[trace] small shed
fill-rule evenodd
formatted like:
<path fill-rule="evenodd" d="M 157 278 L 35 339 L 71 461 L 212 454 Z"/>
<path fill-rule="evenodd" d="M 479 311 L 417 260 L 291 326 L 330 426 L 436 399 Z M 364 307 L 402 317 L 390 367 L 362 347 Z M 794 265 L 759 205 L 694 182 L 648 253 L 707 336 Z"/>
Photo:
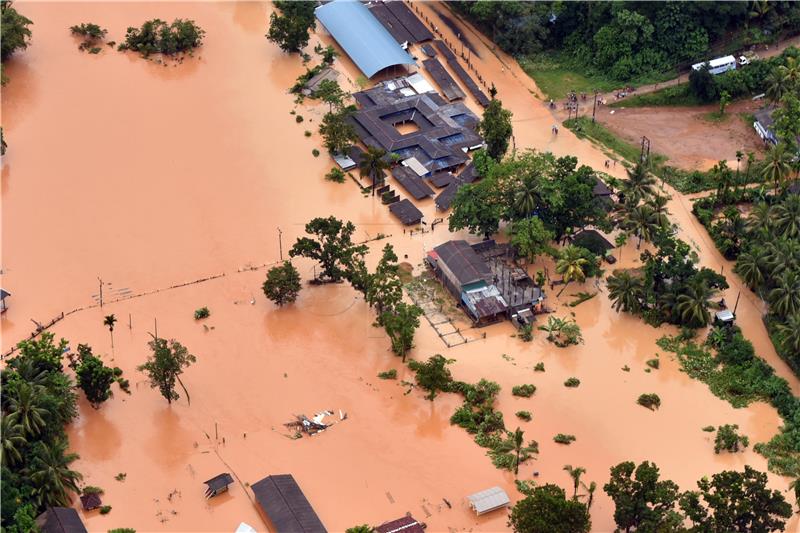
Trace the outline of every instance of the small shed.
<path fill-rule="evenodd" d="M 234 481 L 232 477 L 229 473 L 222 473 L 204 482 L 207 486 L 205 493 L 206 498 L 210 498 L 218 495 L 224 492 L 228 491 L 229 485 Z"/>
<path fill-rule="evenodd" d="M 409 513 L 407 515 L 401 518 L 384 523 L 374 528 L 375 533 L 424 533 L 426 525 L 417 521 Z"/>
<path fill-rule="evenodd" d="M 102 501 L 99 493 L 88 493 L 80 496 L 80 500 L 83 508 L 86 511 L 90 511 L 102 507 Z"/>
<path fill-rule="evenodd" d="M 337 81 L 338 73 L 330 67 L 324 67 L 321 71 L 306 82 L 302 91 L 302 94 L 306 96 L 310 96 L 318 90 L 320 85 L 324 80 Z"/>
<path fill-rule="evenodd" d="M 333 158 L 336 163 L 342 170 L 347 171 L 354 169 L 357 165 L 354 159 L 353 159 L 347 154 L 343 154 L 337 153 L 333 154 Z"/>
<path fill-rule="evenodd" d="M 716 312 L 715 317 L 715 322 L 720 325 L 726 326 L 730 326 L 734 325 L 735 316 L 731 310 L 725 309 Z"/>
<path fill-rule="evenodd" d="M 472 508 L 476 511 L 477 515 L 481 515 L 495 510 L 507 507 L 511 502 L 506 492 L 501 487 L 493 487 L 468 496 L 468 499 Z"/>
<path fill-rule="evenodd" d="M 88 533 L 76 510 L 72 508 L 58 507 L 51 507 L 36 518 L 36 524 L 43 533 Z"/>
<path fill-rule="evenodd" d="M 1 288 L 0 289 L 0 312 L 4 312 L 8 309 L 7 308 L 6 298 L 10 296 L 11 294 L 5 290 Z"/>
<path fill-rule="evenodd" d="M 420 223 L 423 217 L 423 213 L 408 199 L 403 199 L 401 201 L 391 204 L 389 208 L 391 213 L 397 217 L 405 225 L 411 225 Z"/>

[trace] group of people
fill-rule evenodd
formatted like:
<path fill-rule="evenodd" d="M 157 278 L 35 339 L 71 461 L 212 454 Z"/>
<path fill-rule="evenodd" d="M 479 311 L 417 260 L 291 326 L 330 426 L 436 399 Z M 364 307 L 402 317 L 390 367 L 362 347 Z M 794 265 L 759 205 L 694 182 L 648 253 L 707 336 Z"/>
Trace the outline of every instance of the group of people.
<path fill-rule="evenodd" d="M 615 99 L 619 100 L 620 99 L 625 97 L 629 94 L 635 92 L 635 87 L 631 86 L 627 86 L 621 90 L 615 92 Z"/>

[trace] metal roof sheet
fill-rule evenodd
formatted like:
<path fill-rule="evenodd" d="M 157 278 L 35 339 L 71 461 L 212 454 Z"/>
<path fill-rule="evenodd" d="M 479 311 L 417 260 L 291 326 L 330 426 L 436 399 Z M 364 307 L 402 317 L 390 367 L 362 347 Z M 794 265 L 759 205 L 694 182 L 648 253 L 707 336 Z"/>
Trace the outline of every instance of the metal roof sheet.
<path fill-rule="evenodd" d="M 371 77 L 384 68 L 396 65 L 415 64 L 414 60 L 397 42 L 365 5 L 355 0 L 335 0 L 316 8 L 315 13 L 322 24 L 366 76 Z"/>
<path fill-rule="evenodd" d="M 479 515 L 505 506 L 510 504 L 510 499 L 504 490 L 499 487 L 493 487 L 469 496 L 468 498 L 472 507 Z"/>

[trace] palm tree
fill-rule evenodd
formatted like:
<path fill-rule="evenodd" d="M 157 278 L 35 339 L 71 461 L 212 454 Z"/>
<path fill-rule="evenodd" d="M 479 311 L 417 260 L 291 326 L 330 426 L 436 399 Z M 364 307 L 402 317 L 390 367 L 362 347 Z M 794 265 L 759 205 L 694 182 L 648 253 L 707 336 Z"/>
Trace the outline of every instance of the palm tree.
<path fill-rule="evenodd" d="M 800 354 L 800 313 L 794 313 L 788 316 L 785 323 L 779 323 L 774 326 L 779 335 L 779 341 L 782 348 L 786 351 L 790 353 Z"/>
<path fill-rule="evenodd" d="M 514 192 L 513 207 L 517 213 L 524 217 L 530 216 L 536 208 L 538 197 L 538 193 L 536 180 L 530 178 L 526 178 L 521 181 L 518 189 Z"/>
<path fill-rule="evenodd" d="M 574 487 L 573 499 L 577 501 L 577 491 L 580 484 L 580 478 L 586 471 L 586 469 L 582 467 L 576 467 L 574 468 L 568 464 L 563 467 L 563 471 L 567 471 L 572 479 Z"/>
<path fill-rule="evenodd" d="M 82 479 L 82 475 L 70 469 L 69 465 L 80 457 L 76 454 L 67 452 L 67 440 L 60 439 L 49 445 L 41 442 L 37 445 L 30 467 L 30 479 L 34 485 L 37 498 L 43 507 L 58 506 L 69 506 L 71 502 L 70 492 L 79 493 L 78 482 Z"/>
<path fill-rule="evenodd" d="M 0 422 L 0 440 L 2 440 L 2 448 L 0 452 L 2 454 L 0 462 L 5 466 L 7 464 L 14 464 L 22 460 L 22 456 L 20 450 L 27 442 L 23 432 L 22 426 L 17 422 L 14 414 L 2 415 Z"/>
<path fill-rule="evenodd" d="M 784 95 L 788 90 L 788 80 L 782 75 L 778 69 L 772 71 L 766 80 L 767 85 L 766 94 L 768 99 L 773 103 L 777 103 L 781 101 Z"/>
<path fill-rule="evenodd" d="M 9 412 L 14 415 L 21 426 L 25 435 L 38 435 L 46 425 L 45 419 L 50 414 L 46 409 L 40 406 L 40 395 L 41 387 L 22 382 L 17 385 L 16 390 L 8 397 L 9 407 Z"/>
<path fill-rule="evenodd" d="M 565 283 L 564 287 L 559 291 L 558 296 L 564 291 L 569 283 L 573 281 L 584 282 L 586 275 L 586 268 L 590 262 L 581 254 L 579 247 L 573 245 L 569 245 L 562 250 L 559 258 L 556 264 L 556 272 L 562 276 L 562 279 Z"/>
<path fill-rule="evenodd" d="M 655 194 L 657 181 L 655 177 L 649 173 L 648 167 L 639 161 L 633 168 L 627 170 L 628 178 L 623 181 L 623 190 L 625 197 L 625 201 L 629 202 L 633 205 L 637 204 L 640 200 L 645 199 Z"/>
<path fill-rule="evenodd" d="M 588 486 L 582 482 L 581 483 L 582 487 L 587 491 L 587 511 L 591 508 L 593 501 L 593 496 L 595 491 L 597 487 L 597 482 L 592 481 Z"/>
<path fill-rule="evenodd" d="M 715 292 L 704 282 L 700 280 L 689 284 L 686 288 L 684 293 L 677 296 L 676 305 L 676 310 L 681 319 L 682 324 L 692 327 L 702 327 L 708 324 L 710 320 L 709 301 Z"/>
<path fill-rule="evenodd" d="M 667 204 L 669 200 L 668 196 L 660 195 L 655 195 L 646 202 L 646 204 L 652 211 L 653 222 L 660 228 L 667 230 L 670 226 L 670 222 L 668 216 L 670 214 L 667 208 Z"/>
<path fill-rule="evenodd" d="M 788 486 L 789 490 L 793 490 L 795 498 L 795 505 L 800 509 L 800 478 L 795 478 Z M 800 510 L 797 512 L 800 513 Z"/>
<path fill-rule="evenodd" d="M 796 271 L 786 271 L 776 278 L 776 286 L 767 294 L 771 312 L 780 316 L 789 316 L 800 312 L 800 274 Z"/>
<path fill-rule="evenodd" d="M 755 250 L 743 252 L 739 256 L 736 264 L 734 268 L 735 272 L 739 274 L 748 286 L 755 289 L 759 287 L 764 283 L 765 279 L 763 264 L 764 264 L 763 251 L 761 248 L 756 248 Z"/>
<path fill-rule="evenodd" d="M 798 82 L 800 82 L 800 67 L 795 57 L 787 56 L 785 59 L 785 64 L 778 67 L 777 72 L 782 76 L 788 87 L 797 87 Z"/>
<path fill-rule="evenodd" d="M 771 9 L 771 4 L 770 6 L 769 0 L 753 0 L 748 15 L 749 18 L 752 19 L 762 20 Z"/>
<path fill-rule="evenodd" d="M 537 441 L 532 441 L 526 446 L 524 443 L 524 432 L 518 427 L 513 434 L 509 432 L 509 438 L 501 443 L 495 450 L 500 453 L 510 453 L 513 457 L 514 476 L 518 475 L 519 465 L 530 459 L 533 454 L 539 454 L 538 445 Z"/>
<path fill-rule="evenodd" d="M 563 328 L 565 324 L 564 320 L 560 318 L 552 316 L 548 316 L 548 320 L 546 324 L 537 328 L 548 333 L 547 338 L 549 341 L 553 341 Z"/>
<path fill-rule="evenodd" d="M 609 297 L 613 302 L 613 308 L 617 311 L 630 312 L 634 313 L 639 311 L 644 297 L 644 284 L 641 278 L 636 276 L 631 275 L 629 271 L 623 271 L 607 277 L 607 285 L 609 289 Z"/>
<path fill-rule="evenodd" d="M 117 320 L 114 314 L 104 316 L 103 324 L 109 328 L 111 339 L 111 341 L 112 353 L 114 349 L 114 343 L 113 336 L 114 326 Z"/>
<path fill-rule="evenodd" d="M 760 202 L 755 205 L 748 216 L 746 223 L 746 230 L 751 233 L 756 233 L 762 230 L 768 230 L 770 229 L 774 219 L 774 211 L 771 205 L 765 202 Z"/>
<path fill-rule="evenodd" d="M 640 249 L 643 240 L 651 242 L 660 227 L 659 223 L 656 220 L 656 216 L 654 210 L 648 204 L 643 204 L 632 208 L 626 212 L 622 223 L 624 228 L 631 233 L 638 237 L 637 249 Z"/>
<path fill-rule="evenodd" d="M 369 146 L 366 152 L 362 153 L 362 158 L 359 164 L 359 169 L 361 177 L 367 177 L 371 179 L 372 183 L 372 194 L 374 197 L 377 182 L 381 180 L 383 175 L 383 171 L 389 168 L 390 164 L 385 159 L 387 152 L 380 148 Z"/>
<path fill-rule="evenodd" d="M 789 239 L 797 239 L 800 234 L 800 195 L 796 194 L 790 194 L 780 203 L 774 207 L 774 222 L 778 233 L 782 236 Z"/>
<path fill-rule="evenodd" d="M 784 143 L 770 148 L 764 160 L 764 165 L 762 170 L 762 174 L 765 180 L 774 182 L 776 188 L 784 188 L 785 182 L 791 171 L 791 155 L 786 151 Z"/>

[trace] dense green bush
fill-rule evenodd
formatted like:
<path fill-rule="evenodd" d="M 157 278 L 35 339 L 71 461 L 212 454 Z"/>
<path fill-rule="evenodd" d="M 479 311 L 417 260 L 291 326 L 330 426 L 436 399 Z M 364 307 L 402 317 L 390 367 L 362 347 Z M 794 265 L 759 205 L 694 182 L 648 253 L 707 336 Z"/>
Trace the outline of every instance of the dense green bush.
<path fill-rule="evenodd" d="M 535 393 L 536 389 L 535 385 L 531 384 L 525 384 L 521 385 L 515 386 L 512 389 L 512 395 L 522 397 L 526 397 L 526 398 L 531 396 Z"/>
<path fill-rule="evenodd" d="M 121 51 L 129 50 L 139 53 L 145 57 L 155 54 L 173 55 L 184 52 L 190 52 L 195 48 L 201 46 L 205 31 L 197 25 L 192 20 L 176 19 L 170 24 L 160 19 L 154 19 L 144 22 L 140 28 L 129 27 L 126 32 L 125 41 L 117 47 Z"/>

